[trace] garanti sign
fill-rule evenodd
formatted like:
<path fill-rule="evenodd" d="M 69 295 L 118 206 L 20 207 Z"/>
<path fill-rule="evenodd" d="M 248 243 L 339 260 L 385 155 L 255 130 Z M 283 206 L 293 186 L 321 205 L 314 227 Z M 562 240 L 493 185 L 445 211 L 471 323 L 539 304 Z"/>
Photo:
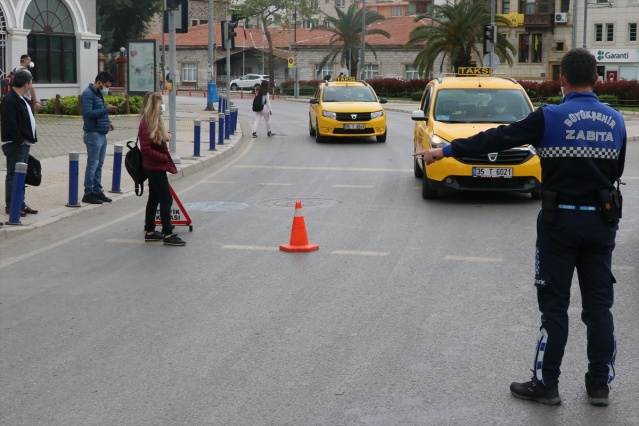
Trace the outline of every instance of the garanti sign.
<path fill-rule="evenodd" d="M 590 49 L 589 51 L 593 54 L 599 63 L 635 63 L 639 62 L 639 50 L 635 49 Z"/>

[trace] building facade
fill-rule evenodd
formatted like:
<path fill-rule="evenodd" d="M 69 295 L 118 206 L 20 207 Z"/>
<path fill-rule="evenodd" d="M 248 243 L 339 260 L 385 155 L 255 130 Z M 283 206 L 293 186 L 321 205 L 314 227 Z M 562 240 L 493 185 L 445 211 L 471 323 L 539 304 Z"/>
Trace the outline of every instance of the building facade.
<path fill-rule="evenodd" d="M 36 65 L 32 70 L 38 95 L 42 99 L 51 98 L 58 94 L 63 96 L 80 94 L 88 84 L 94 81 L 98 68 L 98 45 L 100 37 L 96 32 L 96 0 L 0 0 L 0 69 L 2 73 L 8 73 L 20 64 L 20 55 L 28 54 Z"/>

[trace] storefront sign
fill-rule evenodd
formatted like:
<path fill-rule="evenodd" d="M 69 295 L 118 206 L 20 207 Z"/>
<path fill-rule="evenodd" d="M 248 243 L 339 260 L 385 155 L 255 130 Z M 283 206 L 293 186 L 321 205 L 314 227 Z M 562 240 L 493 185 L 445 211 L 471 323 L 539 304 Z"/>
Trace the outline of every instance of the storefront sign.
<path fill-rule="evenodd" d="M 639 50 L 635 49 L 590 49 L 590 53 L 594 55 L 599 63 L 635 63 L 639 62 Z"/>

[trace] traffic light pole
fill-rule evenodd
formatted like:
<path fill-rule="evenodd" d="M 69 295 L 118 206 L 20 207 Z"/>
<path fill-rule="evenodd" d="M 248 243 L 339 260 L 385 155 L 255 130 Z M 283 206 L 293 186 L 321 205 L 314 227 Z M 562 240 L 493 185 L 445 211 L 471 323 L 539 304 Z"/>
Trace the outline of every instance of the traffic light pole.
<path fill-rule="evenodd" d="M 176 91 L 177 87 L 176 72 L 177 68 L 176 57 L 176 27 L 175 22 L 177 11 L 177 9 L 171 9 L 168 14 L 169 38 L 169 47 L 170 77 L 173 82 L 171 90 L 169 92 L 169 130 L 171 134 L 171 139 L 169 143 L 169 149 L 171 157 L 175 164 L 180 164 L 181 160 L 177 152 L 177 148 L 176 141 L 177 137 L 176 124 Z"/>
<path fill-rule="evenodd" d="M 231 67 L 230 63 L 231 41 L 230 32 L 234 30 L 229 26 L 229 21 L 226 21 L 224 24 L 227 30 L 223 32 L 227 37 L 225 41 L 226 49 L 226 94 L 228 109 L 231 105 L 230 100 L 230 79 Z"/>
<path fill-rule="evenodd" d="M 207 90 L 211 85 L 214 81 L 215 51 L 214 53 L 214 19 L 213 0 L 209 0 L 208 11 L 209 24 L 208 41 L 208 81 Z M 207 93 L 207 104 L 206 111 L 215 111 L 214 102 L 209 102 L 208 100 L 212 98 Z"/>
<path fill-rule="evenodd" d="M 491 22 L 490 24 L 492 28 L 493 34 L 493 39 L 489 46 L 489 67 L 492 68 L 493 66 L 493 60 L 497 35 L 495 21 L 495 16 L 496 0 L 491 0 L 490 9 L 491 7 Z"/>

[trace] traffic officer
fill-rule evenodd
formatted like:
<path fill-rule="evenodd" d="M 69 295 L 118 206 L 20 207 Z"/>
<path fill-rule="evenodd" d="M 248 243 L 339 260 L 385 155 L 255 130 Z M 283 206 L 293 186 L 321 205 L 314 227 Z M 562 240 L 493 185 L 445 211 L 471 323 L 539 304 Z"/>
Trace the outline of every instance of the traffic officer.
<path fill-rule="evenodd" d="M 582 299 L 581 318 L 587 328 L 587 354 L 589 362 L 585 378 L 586 389 L 591 405 L 608 406 L 609 383 L 615 378 L 616 343 L 612 315 L 614 277 L 611 270 L 611 262 L 621 209 L 621 197 L 618 186 L 624 168 L 626 145 L 626 132 L 622 114 L 599 101 L 592 90 L 598 78 L 595 58 L 587 49 L 575 48 L 564 54 L 560 66 L 560 84 L 564 98 L 563 103 L 539 108 L 520 121 L 485 131 L 468 138 L 455 140 L 442 148 L 430 149 L 414 153 L 429 164 L 449 156 L 459 157 L 499 151 L 527 144 L 534 146 L 540 158 L 542 170 L 542 210 L 538 216 L 535 267 L 535 283 L 541 319 L 540 336 L 537 345 L 532 379 L 528 382 L 511 384 L 510 389 L 513 396 L 550 405 L 559 404 L 558 382 L 561 363 L 568 335 L 568 312 L 572 275 L 577 270 Z"/>

